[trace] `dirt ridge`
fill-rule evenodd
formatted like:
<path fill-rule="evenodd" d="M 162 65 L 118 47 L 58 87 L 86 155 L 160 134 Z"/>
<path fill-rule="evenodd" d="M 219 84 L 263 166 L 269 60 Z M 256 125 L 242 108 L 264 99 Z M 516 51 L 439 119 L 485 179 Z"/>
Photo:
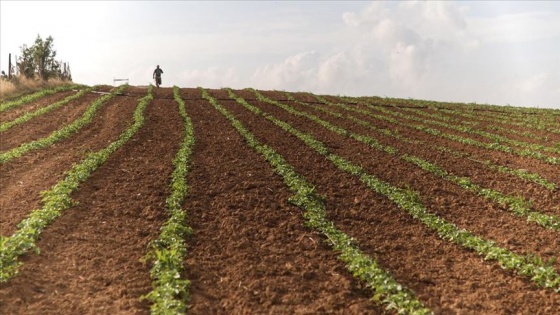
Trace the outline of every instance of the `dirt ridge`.
<path fill-rule="evenodd" d="M 191 172 L 187 178 L 189 192 L 183 205 L 194 234 L 186 240 L 185 277 L 191 281 L 189 314 L 391 314 L 370 300 L 374 293 L 351 275 L 322 237 L 305 226 L 301 210 L 288 202 L 290 192 L 264 159 L 250 148 L 225 118 L 193 88 L 181 88 L 180 92 L 194 127 L 195 141 Z M 0 309 L 7 314 L 148 314 L 150 304 L 139 298 L 151 290 L 149 266 L 142 262 L 149 241 L 155 239 L 166 219 L 165 202 L 169 189 L 172 162 L 183 136 L 183 123 L 170 88 L 154 89 L 154 99 L 145 110 L 145 125 L 121 148 L 71 195 L 78 203 L 45 229 L 38 243 L 41 254 L 30 253 L 23 256 L 19 275 L 0 285 Z M 554 314 L 560 307 L 560 294 L 538 287 L 528 279 L 503 270 L 494 262 L 485 262 L 476 254 L 443 240 L 384 197 L 370 190 L 356 178 L 339 170 L 296 138 L 230 99 L 225 90 L 209 89 L 210 93 L 259 139 L 282 155 L 324 197 L 329 219 L 340 229 L 354 238 L 360 249 L 374 258 L 400 283 L 414 291 L 421 301 L 437 314 Z M 396 186 L 408 187 L 419 192 L 423 203 L 432 211 L 513 251 L 534 252 L 547 259 L 557 258 L 560 247 L 557 232 L 549 231 L 513 216 L 499 206 L 456 187 L 406 162 L 324 129 L 314 123 L 257 100 L 254 94 L 245 90 L 234 90 L 250 103 L 322 141 L 335 153 L 360 165 L 372 174 Z M 21 219 L 40 204 L 40 191 L 47 189 L 62 177 L 71 164 L 80 161 L 87 153 L 104 147 L 130 125 L 132 112 L 148 88 L 129 86 L 121 97 L 112 98 L 97 114 L 92 123 L 70 138 L 0 166 L 0 229 L 3 236 L 9 235 Z M 266 95 L 354 132 L 371 136 L 406 153 L 423 157 L 490 187 L 535 200 L 536 207 L 557 215 L 558 195 L 543 188 L 424 146 L 407 144 L 379 134 L 345 119 L 332 117 L 314 109 L 291 102 L 280 92 L 262 91 Z M 557 182 L 560 171 L 553 166 L 527 158 L 466 146 L 431 136 L 411 128 L 400 127 L 356 113 L 351 114 L 384 128 L 397 128 L 402 135 L 431 144 L 463 149 L 481 159 L 538 172 Z M 7 131 L 1 150 L 55 130 L 75 118 L 97 94 L 79 98 L 73 106 L 37 117 Z M 25 108 L 38 108 L 63 95 L 59 94 L 29 103 Z M 293 93 L 301 101 L 314 101 L 304 94 Z"/>

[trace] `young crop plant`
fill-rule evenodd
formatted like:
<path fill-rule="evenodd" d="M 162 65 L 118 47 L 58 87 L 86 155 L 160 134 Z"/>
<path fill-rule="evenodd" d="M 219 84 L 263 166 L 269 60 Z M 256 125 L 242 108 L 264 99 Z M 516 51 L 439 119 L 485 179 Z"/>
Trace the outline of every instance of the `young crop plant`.
<path fill-rule="evenodd" d="M 525 170 L 519 169 L 515 169 L 505 166 L 495 164 L 488 160 L 482 161 L 472 158 L 469 153 L 456 151 L 449 148 L 439 146 L 434 148 L 439 151 L 446 152 L 452 155 L 467 159 L 471 161 L 482 165 L 492 170 L 507 174 L 516 176 L 521 179 L 529 181 L 542 186 L 551 191 L 553 191 L 557 188 L 556 184 L 547 180 L 538 174 Z M 313 108 L 334 117 L 348 119 L 358 124 L 368 128 L 376 132 L 409 144 L 429 146 L 425 141 L 415 140 L 410 139 L 401 134 L 397 130 L 385 129 L 379 128 L 370 122 L 360 119 L 350 114 L 342 114 L 331 110 L 323 106 L 314 106 Z M 291 93 L 286 92 L 285 94 L 288 100 L 304 106 L 310 106 L 310 104 L 295 99 Z M 351 111 L 356 110 L 356 109 L 344 104 L 336 104 L 341 108 Z M 388 120 L 391 120 L 392 124 L 400 124 L 399 122 L 387 117 Z"/>
<path fill-rule="evenodd" d="M 412 120 L 427 124 L 430 124 L 462 132 L 481 136 L 489 139 L 496 143 L 506 143 L 526 149 L 547 152 L 560 153 L 560 149 L 546 146 L 512 139 L 502 136 L 470 127 L 461 126 L 459 125 L 446 123 L 435 120 L 421 118 L 409 115 L 404 115 L 403 113 L 402 117 Z M 402 111 L 411 112 L 425 117 L 436 118 L 446 120 L 443 116 L 439 115 L 431 114 L 415 109 L 405 108 L 401 108 Z"/>
<path fill-rule="evenodd" d="M 522 126 L 527 129 L 534 129 L 511 120 L 501 120 L 494 117 L 487 117 L 471 113 L 467 113 L 463 111 L 445 108 L 441 108 L 430 106 L 430 109 L 434 110 L 437 114 L 429 114 L 422 111 L 414 111 L 420 115 L 427 115 L 441 119 L 451 123 L 461 123 L 474 126 L 479 125 L 482 121 L 491 123 L 483 126 L 488 129 L 500 131 L 506 133 L 513 134 L 541 141 L 549 142 L 546 137 L 539 136 L 532 132 L 526 130 L 522 131 L 517 130 L 507 127 L 514 126 Z M 464 118 L 477 121 L 468 121 L 461 118 Z M 446 113 L 455 117 L 445 116 Z M 505 126 L 499 126 L 498 124 L 501 124 Z M 346 100 L 349 98 L 341 98 Z"/>
<path fill-rule="evenodd" d="M 487 111 L 479 111 L 476 118 L 480 120 L 481 112 L 484 117 L 482 119 L 490 122 L 499 122 L 522 127 L 528 129 L 543 130 L 552 133 L 560 133 L 560 128 L 558 128 L 558 122 L 556 119 L 559 115 L 560 111 L 551 109 L 540 109 L 540 111 L 536 111 L 525 113 L 520 113 L 513 115 L 506 113 L 496 114 L 496 110 L 490 113 Z M 473 117 L 473 111 L 469 114 Z"/>
<path fill-rule="evenodd" d="M 342 157 L 330 152 L 327 146 L 310 135 L 301 132 L 286 122 L 280 120 L 243 100 L 232 95 L 235 100 L 249 110 L 265 118 L 284 130 L 292 134 L 318 153 L 322 155 L 339 169 L 359 178 L 365 185 L 377 193 L 385 196 L 399 207 L 437 233 L 443 239 L 451 241 L 458 245 L 476 252 L 486 260 L 496 260 L 502 268 L 516 271 L 520 275 L 528 277 L 539 286 L 552 289 L 556 292 L 560 292 L 560 276 L 555 270 L 552 262 L 544 263 L 539 256 L 534 254 L 520 255 L 496 245 L 493 241 L 486 240 L 467 231 L 459 228 L 455 225 L 434 214 L 429 212 L 420 200 L 420 196 L 413 190 L 396 187 L 368 173 L 361 167 Z M 257 93 L 257 99 L 264 101 L 264 97 L 260 99 Z"/>
<path fill-rule="evenodd" d="M 460 139 L 462 143 L 474 145 L 488 149 L 511 153 L 524 157 L 529 157 L 541 160 L 549 164 L 555 165 L 560 164 L 560 158 L 543 154 L 543 153 L 535 151 L 535 147 L 526 144 L 521 147 L 523 148 L 514 148 L 501 144 L 501 142 L 497 141 L 489 143 L 473 140 L 473 139 L 449 134 L 441 131 L 437 131 L 444 137 L 457 141 L 456 139 Z M 363 103 L 368 107 L 396 117 L 402 118 L 423 123 L 427 123 L 423 119 L 389 110 L 385 109 L 380 106 L 375 106 L 368 103 Z M 464 129 L 447 124 L 431 121 L 428 122 L 439 126 L 465 132 L 467 133 L 476 134 L 476 132 L 470 129 Z M 416 129 L 425 131 L 431 128 L 420 125 L 416 125 L 410 124 Z M 555 148 L 547 147 L 550 151 Z"/>
<path fill-rule="evenodd" d="M 333 222 L 327 219 L 323 198 L 316 193 L 314 187 L 301 175 L 294 170 L 292 166 L 287 163 L 284 158 L 269 146 L 258 141 L 250 131 L 226 109 L 218 103 L 216 99 L 209 95 L 207 91 L 203 90 L 203 98 L 207 99 L 215 108 L 229 120 L 234 127 L 245 139 L 250 147 L 263 156 L 266 161 L 274 168 L 275 172 L 281 176 L 285 184 L 293 194 L 289 199 L 290 202 L 304 210 L 303 216 L 307 221 L 307 226 L 321 232 L 335 251 L 339 252 L 339 259 L 345 263 L 347 268 L 354 276 L 363 281 L 375 292 L 372 300 L 383 305 L 388 309 L 396 310 L 400 314 L 432 314 L 431 310 L 427 308 L 415 297 L 414 293 L 399 284 L 373 259 L 360 250 L 353 239 L 336 228 Z M 256 108 L 251 106 L 251 111 L 263 114 Z M 233 92 L 229 90 L 230 96 L 235 99 Z M 244 102 L 244 100 L 237 98 L 238 102 Z"/>
<path fill-rule="evenodd" d="M 10 237 L 0 236 L 0 282 L 5 282 L 17 274 L 18 267 L 22 264 L 18 260 L 19 256 L 31 250 L 39 254 L 39 249 L 35 243 L 40 236 L 43 229 L 61 215 L 66 210 L 77 203 L 69 196 L 79 188 L 80 183 L 84 181 L 108 159 L 110 155 L 125 144 L 144 124 L 144 110 L 153 98 L 152 94 L 153 86 L 149 86 L 147 95 L 141 99 L 134 113 L 134 123 L 120 135 L 118 139 L 103 149 L 89 154 L 78 164 L 74 165 L 64 178 L 47 191 L 42 192 L 42 207 L 32 211 L 28 217 L 19 223 L 17 231 Z"/>
<path fill-rule="evenodd" d="M 62 100 L 45 107 L 43 107 L 33 112 L 28 112 L 22 115 L 11 121 L 0 124 L 0 132 L 3 132 L 17 125 L 21 124 L 30 120 L 35 117 L 45 114 L 66 104 L 73 100 L 77 99 L 88 93 L 92 91 L 96 87 L 91 87 L 82 90 L 79 92 L 70 96 L 69 96 Z"/>
<path fill-rule="evenodd" d="M 400 126 L 412 128 L 422 131 L 428 134 L 451 140 L 460 143 L 474 146 L 490 150 L 499 151 L 515 154 L 519 156 L 526 156 L 542 160 L 550 164 L 560 164 L 560 158 L 546 156 L 539 152 L 535 152 L 528 149 L 522 150 L 516 149 L 497 143 L 490 143 L 482 142 L 469 138 L 467 138 L 452 134 L 443 132 L 439 130 L 415 124 L 405 124 L 391 117 L 375 114 L 370 111 L 358 108 L 348 106 L 344 104 L 331 102 L 317 95 L 313 96 L 322 103 L 328 105 L 359 113 L 377 119 L 389 122 Z M 377 106 L 362 102 L 359 104 L 363 104 L 369 108 L 375 109 L 394 116 L 400 116 L 397 114 Z"/>
<path fill-rule="evenodd" d="M 508 122 L 514 120 L 521 120 L 540 125 L 545 122 L 556 125 L 555 116 L 558 117 L 560 115 L 560 111 L 553 109 L 531 108 L 496 105 L 469 103 L 470 104 L 431 101 L 414 99 L 404 99 L 384 97 L 353 97 L 352 100 L 357 100 L 363 102 L 375 103 L 383 106 L 412 107 L 427 107 L 433 109 L 442 109 L 454 112 L 459 111 L 471 113 L 476 113 L 480 115 L 490 116 L 496 120 L 502 122 Z"/>
<path fill-rule="evenodd" d="M 450 149 L 450 148 L 438 146 L 439 147 L 434 148 L 442 152 L 446 152 L 455 156 L 464 158 L 476 163 L 478 163 L 487 167 L 492 170 L 507 174 L 513 175 L 524 180 L 530 181 L 534 183 L 542 186 L 550 191 L 554 191 L 558 187 L 556 183 L 548 181 L 547 179 L 535 173 L 522 169 L 515 169 L 505 166 L 495 164 L 488 160 L 481 161 L 474 158 L 467 152 L 461 152 Z"/>
<path fill-rule="evenodd" d="M 491 189 L 482 187 L 472 182 L 469 178 L 457 176 L 452 174 L 435 164 L 415 156 L 400 153 L 397 148 L 387 145 L 383 145 L 375 139 L 364 135 L 354 133 L 325 121 L 314 115 L 305 112 L 299 111 L 288 105 L 266 98 L 256 90 L 252 90 L 258 100 L 277 106 L 294 115 L 304 117 L 320 125 L 326 129 L 340 135 L 348 137 L 365 144 L 374 149 L 397 157 L 407 162 L 414 164 L 422 169 L 461 187 L 464 189 L 484 197 L 492 202 L 496 202 L 505 207 L 517 216 L 524 217 L 529 221 L 534 222 L 546 228 L 554 230 L 560 230 L 560 216 L 548 215 L 535 211 L 531 210 L 531 203 L 521 198 L 507 195 Z M 296 101 L 301 104 L 305 105 L 307 103 Z"/>
<path fill-rule="evenodd" d="M 118 89 L 107 95 L 105 95 L 95 100 L 87 109 L 82 116 L 73 122 L 55 131 L 48 136 L 37 140 L 21 144 L 19 147 L 6 151 L 0 153 L 0 164 L 2 164 L 19 157 L 33 150 L 39 150 L 69 137 L 91 122 L 96 113 L 107 101 L 123 91 L 128 85 L 121 85 Z"/>
<path fill-rule="evenodd" d="M 167 222 L 162 226 L 159 238 L 150 243 L 148 253 L 144 259 L 152 264 L 150 272 L 153 290 L 141 298 L 152 301 L 151 314 L 185 314 L 189 298 L 188 289 L 190 282 L 186 279 L 182 279 L 181 274 L 183 270 L 183 262 L 186 255 L 186 246 L 183 240 L 193 232 L 186 222 L 186 213 L 182 208 L 183 201 L 188 192 L 186 177 L 190 170 L 192 152 L 195 141 L 193 125 L 185 110 L 185 104 L 180 96 L 178 87 L 174 85 L 174 99 L 178 103 L 180 114 L 184 121 L 185 129 L 185 134 L 179 150 L 173 161 L 174 168 L 171 181 L 171 193 L 166 200 L 166 209 L 170 216 Z"/>
<path fill-rule="evenodd" d="M 6 110 L 26 104 L 44 97 L 50 95 L 60 92 L 67 91 L 80 88 L 84 86 L 77 84 L 72 85 L 64 85 L 52 88 L 46 89 L 41 90 L 32 94 L 26 95 L 14 100 L 10 101 L 2 102 L 0 105 L 0 112 L 6 111 Z"/>

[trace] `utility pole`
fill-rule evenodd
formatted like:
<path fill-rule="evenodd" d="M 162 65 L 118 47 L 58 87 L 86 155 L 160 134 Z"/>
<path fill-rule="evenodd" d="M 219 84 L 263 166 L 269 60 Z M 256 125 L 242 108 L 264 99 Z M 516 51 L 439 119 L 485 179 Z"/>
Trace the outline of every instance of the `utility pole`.
<path fill-rule="evenodd" d="M 9 53 L 9 59 L 8 74 L 8 79 L 11 80 L 12 65 L 11 62 L 11 53 Z"/>

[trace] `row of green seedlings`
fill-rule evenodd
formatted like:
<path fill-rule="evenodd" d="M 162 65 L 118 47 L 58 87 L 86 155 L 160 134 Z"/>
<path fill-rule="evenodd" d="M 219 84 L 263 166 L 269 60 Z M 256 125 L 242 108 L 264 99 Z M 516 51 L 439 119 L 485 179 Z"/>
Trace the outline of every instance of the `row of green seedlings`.
<path fill-rule="evenodd" d="M 556 119 L 560 117 L 560 110 L 536 108 L 518 107 L 481 104 L 471 103 L 467 104 L 463 103 L 444 103 L 433 101 L 410 99 L 381 98 L 379 97 L 360 97 L 359 99 L 366 101 L 381 102 L 382 104 L 413 105 L 420 107 L 427 107 L 445 110 L 459 111 L 473 113 L 477 112 L 477 116 L 483 115 L 507 122 L 514 119 L 524 121 L 529 125 L 535 125 L 542 126 L 547 123 L 553 126 L 557 125 Z"/>
<path fill-rule="evenodd" d="M 72 192 L 76 191 L 81 183 L 87 180 L 93 172 L 103 164 L 109 157 L 113 153 L 130 139 L 144 123 L 144 110 L 153 98 L 152 94 L 153 86 L 149 86 L 147 95 L 141 99 L 134 113 L 134 123 L 120 135 L 118 139 L 99 151 L 88 154 L 80 163 L 75 165 L 70 169 L 62 180 L 57 183 L 50 189 L 41 193 L 43 206 L 39 209 L 33 210 L 28 217 L 20 222 L 17 231 L 10 237 L 0 236 L 0 282 L 5 282 L 16 275 L 21 264 L 18 260 L 19 256 L 32 250 L 38 254 L 40 251 L 36 243 L 44 228 L 50 224 L 66 210 L 77 204 L 70 196 Z"/>
<path fill-rule="evenodd" d="M 488 143 L 448 133 L 421 125 L 401 122 L 394 118 L 388 116 L 376 114 L 372 111 L 359 108 L 354 106 L 350 107 L 342 103 L 337 103 L 329 101 L 324 98 L 317 95 L 314 95 L 318 100 L 324 104 L 333 106 L 356 112 L 376 119 L 389 122 L 393 124 L 410 128 L 413 128 L 431 135 L 447 139 L 463 144 L 470 145 L 488 150 L 499 151 L 507 153 L 530 157 L 542 160 L 550 164 L 560 164 L 560 158 L 546 156 L 541 153 L 528 150 L 519 150 L 497 143 Z M 367 103 L 361 103 L 370 108 L 394 116 L 398 116 L 398 114 L 384 109 L 379 106 L 374 106 Z"/>
<path fill-rule="evenodd" d="M 469 153 L 465 152 L 461 152 L 442 146 L 438 146 L 434 149 L 440 150 L 439 151 L 448 153 L 457 157 L 467 159 L 473 162 L 478 163 L 485 166 L 492 170 L 506 174 L 512 175 L 524 180 L 537 184 L 545 188 L 550 191 L 556 190 L 559 186 L 555 183 L 550 181 L 538 174 L 524 169 L 516 169 L 502 165 L 498 165 L 489 160 L 480 160 L 475 158 Z"/>
<path fill-rule="evenodd" d="M 503 112 L 498 110 L 489 111 L 485 110 L 478 111 L 477 114 L 484 117 L 495 120 L 502 121 L 506 123 L 512 123 L 520 126 L 542 130 L 549 128 L 556 131 L 556 134 L 560 129 L 557 128 L 558 124 L 558 120 L 560 117 L 560 110 L 554 109 L 531 109 L 526 112 Z M 472 110 L 470 113 L 474 113 Z"/>
<path fill-rule="evenodd" d="M 558 128 L 558 125 L 560 117 L 556 114 L 554 114 L 553 110 L 549 110 L 548 114 L 522 114 L 517 117 L 493 114 L 489 113 L 483 114 L 478 113 L 477 117 L 482 117 L 489 120 L 491 122 L 496 120 L 503 123 L 507 124 L 521 127 L 525 128 L 551 132 L 551 133 L 560 134 L 560 128 Z M 560 113 L 560 111 L 554 110 L 558 113 Z"/>
<path fill-rule="evenodd" d="M 258 141 L 250 131 L 226 109 L 218 103 L 216 99 L 209 95 L 207 91 L 203 90 L 203 97 L 209 101 L 212 105 L 230 121 L 233 126 L 245 139 L 248 145 L 264 157 L 267 162 L 273 167 L 274 171 L 282 177 L 285 184 L 293 194 L 289 199 L 289 202 L 303 209 L 307 226 L 322 233 L 335 251 L 339 253 L 338 258 L 345 263 L 348 270 L 357 278 L 366 283 L 374 292 L 373 301 L 383 305 L 388 309 L 396 310 L 400 314 L 431 314 L 432 312 L 421 303 L 410 290 L 404 287 L 393 279 L 391 275 L 382 268 L 379 263 L 359 249 L 354 239 L 337 229 L 333 222 L 328 220 L 323 198 L 318 195 L 314 186 L 307 181 L 302 175 L 296 172 L 292 166 L 288 164 L 284 158 L 269 146 Z M 231 97 L 235 97 L 230 91 Z"/>
<path fill-rule="evenodd" d="M 525 128 L 545 131 L 556 134 L 560 134 L 560 128 L 558 127 L 560 122 L 560 115 L 559 117 L 560 110 L 555 110 L 556 114 L 554 116 L 553 112 L 549 115 L 531 115 L 523 117 L 523 119 L 512 120 L 506 120 L 509 124 Z M 492 119 L 492 116 L 488 117 Z"/>
<path fill-rule="evenodd" d="M 453 174 L 434 163 L 413 155 L 400 153 L 398 149 L 388 145 L 384 145 L 374 138 L 364 135 L 351 132 L 345 129 L 330 123 L 316 116 L 303 111 L 299 111 L 288 105 L 267 98 L 256 90 L 252 90 L 255 94 L 258 100 L 277 106 L 290 113 L 297 116 L 304 117 L 316 123 L 329 131 L 345 136 L 365 144 L 374 149 L 402 159 L 404 161 L 409 162 L 419 167 L 423 170 L 452 183 L 457 185 L 466 190 L 481 196 L 492 202 L 496 202 L 518 216 L 526 218 L 529 222 L 534 222 L 548 229 L 556 230 L 560 230 L 560 216 L 548 215 L 531 209 L 531 202 L 520 197 L 507 195 L 492 189 L 483 187 L 474 183 L 467 177 L 458 176 Z M 299 101 L 294 98 L 288 93 L 287 98 L 301 105 L 309 107 L 309 104 Z"/>
<path fill-rule="evenodd" d="M 472 155 L 466 152 L 461 152 L 445 147 L 437 146 L 432 148 L 434 149 L 451 154 L 455 156 L 467 159 L 471 161 L 482 165 L 492 170 L 515 176 L 521 179 L 529 181 L 542 186 L 551 191 L 555 190 L 557 186 L 554 182 L 550 182 L 545 178 L 536 173 L 531 172 L 523 169 L 515 169 L 505 166 L 495 164 L 488 160 L 481 161 L 472 157 Z M 405 143 L 416 145 L 429 146 L 429 144 L 424 141 L 411 139 L 401 135 L 398 131 L 385 128 L 380 128 L 369 122 L 358 118 L 348 113 L 344 115 L 329 108 L 332 105 L 326 105 L 329 107 L 321 106 L 315 106 L 314 109 L 335 117 L 348 119 L 356 123 L 388 137 L 394 138 Z M 292 94 L 286 93 L 288 100 L 301 104 L 303 103 L 294 98 Z M 355 108 L 347 105 L 339 104 L 339 106 L 349 112 L 355 110 Z M 323 98 L 318 99 L 323 100 Z"/>
<path fill-rule="evenodd" d="M 503 136 L 485 131 L 459 125 L 462 121 L 458 119 L 452 119 L 439 113 L 435 114 L 431 114 L 421 110 L 409 108 L 400 108 L 401 111 L 410 112 L 420 116 L 443 120 L 448 122 L 452 122 L 452 124 L 445 123 L 440 121 L 407 115 L 405 117 L 421 122 L 425 124 L 430 124 L 462 132 L 481 136 L 489 139 L 497 143 L 505 143 L 527 149 L 545 152 L 560 153 L 560 143 L 555 147 L 551 147 L 539 144 L 522 141 L 513 139 Z M 513 129 L 509 128 L 508 132 Z"/>
<path fill-rule="evenodd" d="M 515 140 L 502 136 L 484 131 L 471 128 L 470 127 L 460 126 L 453 124 L 449 124 L 439 121 L 408 115 L 398 112 L 393 112 L 395 116 L 419 122 L 438 126 L 465 133 L 482 136 L 491 140 L 497 143 L 506 143 L 523 148 L 532 150 L 556 153 L 560 153 L 560 147 L 549 147 L 533 143 L 528 143 L 524 141 Z M 420 110 L 412 108 L 398 108 L 402 111 L 413 112 L 418 115 L 432 118 L 436 118 L 449 121 L 450 119 L 440 114 L 430 114 Z"/>
<path fill-rule="evenodd" d="M 92 91 L 96 87 L 91 87 L 84 89 L 77 93 L 67 97 L 62 100 L 49 105 L 38 109 L 33 112 L 27 112 L 12 120 L 4 123 L 0 124 L 0 132 L 3 132 L 17 125 L 27 122 L 33 118 L 47 113 L 63 106 L 74 100 L 79 98 L 88 93 Z"/>
<path fill-rule="evenodd" d="M 540 152 L 535 151 L 530 145 L 525 145 L 520 149 L 510 147 L 497 142 L 489 143 L 478 141 L 470 138 L 449 134 L 440 130 L 435 130 L 436 132 L 445 137 L 457 141 L 456 139 L 461 139 L 461 142 L 482 147 L 487 149 L 491 149 L 514 154 L 525 157 L 529 157 L 541 160 L 549 164 L 555 165 L 560 164 L 560 157 L 557 157 L 546 155 Z M 394 111 L 388 110 L 380 106 L 376 106 L 368 103 L 361 103 L 369 108 L 392 116 L 417 122 L 426 123 L 424 119 Z M 434 129 L 432 128 L 421 125 L 410 124 L 411 127 L 427 132 L 433 133 Z M 452 127 L 451 125 L 438 122 L 430 121 L 430 123 L 443 127 L 457 130 L 458 127 Z M 474 134 L 474 132 L 465 130 L 464 132 Z"/>
<path fill-rule="evenodd" d="M 111 93 L 100 97 L 93 102 L 91 104 L 86 110 L 82 116 L 71 123 L 51 133 L 49 136 L 29 142 L 21 144 L 21 145 L 13 149 L 6 151 L 0 153 L 0 164 L 2 164 L 19 157 L 31 151 L 44 148 L 69 137 L 91 122 L 99 109 L 109 100 L 126 89 L 127 85 L 121 85 L 120 87 Z"/>
<path fill-rule="evenodd" d="M 528 130 L 527 129 L 546 131 L 550 133 L 560 133 L 560 128 L 549 127 L 547 124 L 541 123 L 535 126 L 529 123 L 516 121 L 512 119 L 507 120 L 503 119 L 497 119 L 494 115 L 490 117 L 478 114 L 452 109 L 445 109 L 434 107 L 429 108 L 440 114 L 442 118 L 447 120 L 448 117 L 443 115 L 447 114 L 468 119 L 475 121 L 467 121 L 463 119 L 453 119 L 454 122 L 466 123 L 468 124 L 477 125 L 481 122 L 491 123 L 484 126 L 489 129 L 512 134 L 542 141 L 549 142 L 549 136 L 545 137 L 539 136 Z M 508 127 L 513 126 L 521 127 L 526 130 L 523 131 L 515 130 Z M 495 124 L 507 125 L 507 127 L 502 127 Z"/>
<path fill-rule="evenodd" d="M 341 170 L 359 178 L 365 185 L 377 193 L 385 196 L 399 207 L 437 233 L 443 239 L 451 241 L 484 257 L 485 260 L 496 260 L 503 269 L 512 270 L 521 275 L 529 277 L 533 282 L 542 287 L 552 289 L 556 292 L 560 292 L 560 276 L 553 267 L 554 261 L 545 261 L 539 256 L 535 254 L 520 255 L 499 246 L 493 241 L 483 239 L 466 230 L 462 229 L 438 216 L 429 212 L 422 203 L 419 195 L 413 190 L 396 187 L 370 174 L 363 168 L 342 157 L 330 152 L 327 146 L 310 135 L 299 131 L 286 122 L 282 121 L 241 99 L 231 95 L 241 104 L 254 113 L 262 116 L 298 138 Z"/>
<path fill-rule="evenodd" d="M 32 94 L 25 95 L 21 97 L 11 101 L 2 102 L 0 105 L 0 112 L 3 112 L 9 109 L 13 108 L 30 103 L 31 102 L 55 93 L 67 91 L 77 89 L 81 87 L 81 85 L 76 84 L 72 85 L 66 85 L 58 86 L 53 88 L 43 89 Z"/>
<path fill-rule="evenodd" d="M 179 150 L 176 154 L 173 162 L 174 168 L 171 181 L 171 192 L 166 201 L 166 209 L 170 216 L 168 220 L 162 227 L 158 238 L 150 243 L 148 252 L 145 257 L 145 261 L 150 262 L 152 266 L 150 273 L 152 281 L 152 291 L 141 298 L 152 301 L 151 314 L 182 314 L 186 312 L 189 295 L 188 290 L 190 283 L 187 279 L 183 279 L 181 275 L 184 269 L 183 264 L 186 252 L 185 238 L 193 232 L 186 222 L 186 213 L 181 207 L 189 188 L 186 181 L 186 177 L 190 170 L 192 152 L 195 141 L 193 125 L 185 109 L 185 102 L 181 99 L 178 86 L 174 86 L 174 99 L 178 103 L 180 114 L 183 119 L 185 128 L 184 137 Z"/>
<path fill-rule="evenodd" d="M 533 140 L 545 142 L 550 142 L 549 136 L 540 136 L 527 130 L 521 131 L 510 128 L 513 126 L 512 121 L 502 121 L 494 119 L 491 119 L 477 115 L 456 111 L 451 111 L 443 112 L 436 109 L 431 113 L 424 110 L 413 109 L 407 108 L 403 108 L 404 111 L 414 112 L 415 114 L 440 120 L 457 125 L 461 124 L 471 126 L 467 128 L 474 128 L 478 127 L 493 130 L 507 134 L 529 138 Z M 480 135 L 491 139 L 497 142 L 501 141 L 506 142 L 510 139 L 503 140 L 497 135 L 481 131 Z M 487 124 L 481 126 L 481 122 L 487 122 Z M 499 126 L 498 124 L 506 125 L 506 127 Z"/>

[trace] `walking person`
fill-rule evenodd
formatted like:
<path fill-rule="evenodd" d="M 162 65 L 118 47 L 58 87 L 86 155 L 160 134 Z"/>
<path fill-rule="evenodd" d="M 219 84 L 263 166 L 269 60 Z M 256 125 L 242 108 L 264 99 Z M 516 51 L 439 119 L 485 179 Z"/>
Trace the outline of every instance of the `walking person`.
<path fill-rule="evenodd" d="M 159 65 L 157 65 L 157 66 L 153 73 L 153 78 L 155 79 L 156 85 L 159 89 L 159 87 L 161 84 L 161 74 L 163 74 L 163 70 L 161 69 Z"/>

